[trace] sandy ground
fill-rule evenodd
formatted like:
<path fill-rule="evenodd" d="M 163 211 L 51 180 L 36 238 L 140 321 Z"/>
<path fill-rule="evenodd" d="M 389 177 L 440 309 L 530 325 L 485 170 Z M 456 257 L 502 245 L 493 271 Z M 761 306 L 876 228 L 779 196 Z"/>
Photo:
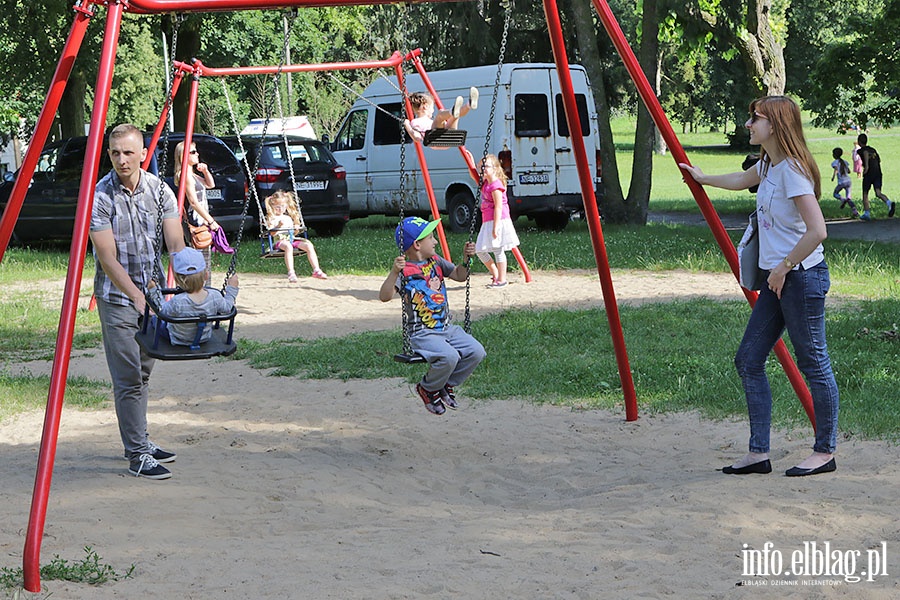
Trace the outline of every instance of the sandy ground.
<path fill-rule="evenodd" d="M 200 363 L 158 363 L 151 382 L 150 430 L 154 440 L 179 454 L 170 480 L 158 482 L 127 476 L 113 408 L 87 412 L 64 409 L 41 556 L 45 563 L 55 555 L 77 562 L 88 544 L 119 572 L 135 564 L 133 577 L 97 587 L 49 580 L 41 593 L 21 597 L 75 599 L 178 599 L 611 598 L 896 598 L 900 592 L 900 525 L 896 522 L 900 449 L 881 442 L 842 441 L 835 475 L 788 479 L 781 473 L 809 454 L 811 431 L 773 433 L 773 475 L 728 477 L 715 471 L 745 451 L 746 422 L 709 422 L 693 414 L 647 416 L 625 423 L 624 413 L 533 406 L 522 401 L 471 402 L 461 389 L 462 407 L 441 417 L 429 415 L 400 378 L 370 381 L 304 381 L 270 376 L 235 360 Z M 303 278 L 294 286 L 278 276 L 241 276 L 239 336 L 261 340 L 340 335 L 365 329 L 395 328 L 399 320 L 399 302 L 381 304 L 376 297 L 381 278 L 340 276 L 324 281 Z M 40 411 L 0 424 L 0 567 L 20 566 L 44 416 Z M 518 280 L 503 290 L 487 290 L 477 278 L 471 294 L 474 317 L 511 307 L 600 306 L 602 301 L 597 274 L 538 272 L 530 285 Z M 613 276 L 618 301 L 636 303 L 690 297 L 741 298 L 731 275 L 618 273 Z M 100 351 L 73 356 L 70 374 L 108 380 L 105 362 Z M 780 574 L 763 576 L 760 565 L 748 565 L 751 554 Z M 448 292 L 458 313 L 464 294 L 459 285 Z M 28 363 L 31 372 L 49 372 L 49 364 Z M 722 372 L 731 368 L 730 357 L 723 357 Z"/>

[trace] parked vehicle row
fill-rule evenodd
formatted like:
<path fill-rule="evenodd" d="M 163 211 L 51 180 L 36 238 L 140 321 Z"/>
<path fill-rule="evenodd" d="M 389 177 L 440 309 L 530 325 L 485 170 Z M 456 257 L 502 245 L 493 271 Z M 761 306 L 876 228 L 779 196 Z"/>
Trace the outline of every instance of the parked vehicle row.
<path fill-rule="evenodd" d="M 267 140 L 256 181 L 261 200 L 278 189 L 290 189 L 290 178 L 285 157 L 291 155 L 296 179 L 295 188 L 301 201 L 305 221 L 321 235 L 336 235 L 341 233 L 349 217 L 349 207 L 347 203 L 345 173 L 325 144 L 316 140 L 291 137 L 287 151 L 280 136 Z M 13 232 L 13 240 L 24 242 L 71 239 L 87 142 L 87 137 L 81 136 L 48 143 L 42 151 Z M 209 166 L 217 186 L 207 192 L 211 214 L 228 233 L 238 231 L 250 178 L 230 147 L 221 138 L 197 133 L 192 137 L 202 161 Z M 165 179 L 174 190 L 174 157 L 177 144 L 184 139 L 184 133 L 171 133 L 167 143 L 161 138 L 148 170 L 157 174 L 164 147 L 168 148 Z M 18 173 L 0 184 L 0 213 L 4 211 Z M 256 229 L 260 215 L 257 206 L 248 206 L 245 230 Z M 102 177 L 112 169 L 104 144 L 98 176 Z M 260 140 L 251 137 L 244 140 L 247 152 L 255 152 Z M 250 165 L 254 164 L 255 156 L 251 156 Z"/>

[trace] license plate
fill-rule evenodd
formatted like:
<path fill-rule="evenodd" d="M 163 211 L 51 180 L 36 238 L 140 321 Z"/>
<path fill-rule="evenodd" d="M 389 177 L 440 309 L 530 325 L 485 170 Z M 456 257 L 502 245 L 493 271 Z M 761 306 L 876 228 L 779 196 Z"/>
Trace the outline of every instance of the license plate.
<path fill-rule="evenodd" d="M 303 181 L 295 183 L 295 191 L 314 190 L 322 190 L 326 189 L 326 181 Z"/>
<path fill-rule="evenodd" d="M 550 183 L 550 177 L 549 173 L 532 173 L 528 174 L 519 174 L 519 184 L 545 184 Z"/>
<path fill-rule="evenodd" d="M 222 189 L 213 188 L 206 191 L 207 199 L 210 200 L 222 200 Z"/>

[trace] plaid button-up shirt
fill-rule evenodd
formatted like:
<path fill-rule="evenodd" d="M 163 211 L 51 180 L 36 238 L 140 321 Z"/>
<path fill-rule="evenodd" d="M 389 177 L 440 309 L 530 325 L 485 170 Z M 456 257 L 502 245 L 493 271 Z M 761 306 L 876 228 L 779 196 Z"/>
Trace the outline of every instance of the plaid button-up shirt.
<path fill-rule="evenodd" d="M 96 184 L 91 219 L 91 231 L 112 230 L 116 245 L 118 262 L 123 266 L 136 286 L 145 291 L 153 272 L 157 223 L 161 213 L 163 219 L 179 218 L 175 196 L 170 188 L 157 177 L 142 170 L 138 185 L 133 193 L 123 186 L 114 169 Z M 115 286 L 97 260 L 94 284 L 94 296 L 109 303 L 128 306 L 133 304 L 132 300 Z M 163 206 L 161 212 L 157 206 L 161 185 L 163 192 Z"/>

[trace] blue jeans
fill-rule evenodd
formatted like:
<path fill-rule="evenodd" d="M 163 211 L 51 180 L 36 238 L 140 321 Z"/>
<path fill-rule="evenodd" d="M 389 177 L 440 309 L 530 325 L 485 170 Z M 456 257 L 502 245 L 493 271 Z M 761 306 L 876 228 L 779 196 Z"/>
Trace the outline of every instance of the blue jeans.
<path fill-rule="evenodd" d="M 786 328 L 794 348 L 799 369 L 805 376 L 810 388 L 815 414 L 816 432 L 814 452 L 833 453 L 836 448 L 839 395 L 826 344 L 824 301 L 830 286 L 829 271 L 824 261 L 812 268 L 793 270 L 787 274 L 780 301 L 766 286 L 761 290 L 735 357 L 735 365 L 741 378 L 747 402 L 751 432 L 748 451 L 758 453 L 769 453 L 772 400 L 771 390 L 765 370 L 766 359 Z"/>

